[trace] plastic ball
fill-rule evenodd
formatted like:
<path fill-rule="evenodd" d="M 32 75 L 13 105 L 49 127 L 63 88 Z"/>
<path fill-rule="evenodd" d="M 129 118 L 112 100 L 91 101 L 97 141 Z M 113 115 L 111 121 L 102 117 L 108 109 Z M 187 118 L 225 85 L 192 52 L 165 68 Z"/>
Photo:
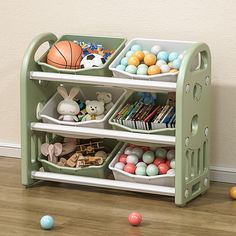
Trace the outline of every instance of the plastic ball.
<path fill-rule="evenodd" d="M 143 67 L 147 69 L 148 69 L 148 66 L 145 64 L 141 64 L 138 66 L 138 70 L 139 68 L 143 68 Z"/>
<path fill-rule="evenodd" d="M 170 163 L 170 167 L 173 169 L 175 169 L 175 159 L 172 159 Z"/>
<path fill-rule="evenodd" d="M 160 68 L 156 65 L 153 65 L 149 67 L 148 70 L 148 74 L 151 75 L 160 74 L 161 72 Z"/>
<path fill-rule="evenodd" d="M 157 53 L 161 51 L 161 47 L 159 45 L 155 45 L 151 48 L 151 52 L 156 55 L 159 54 Z"/>
<path fill-rule="evenodd" d="M 175 151 L 176 150 L 172 149 L 168 151 L 166 157 L 167 155 L 167 159 L 170 160 L 174 159 L 175 157 Z"/>
<path fill-rule="evenodd" d="M 135 174 L 141 176 L 146 176 L 146 167 L 144 166 L 138 166 L 137 168 L 136 166 Z"/>
<path fill-rule="evenodd" d="M 140 213 L 136 212 L 133 212 L 129 214 L 128 217 L 128 221 L 131 225 L 135 226 L 139 225 L 142 221 L 142 217 Z"/>
<path fill-rule="evenodd" d="M 144 163 L 145 162 L 147 164 L 149 164 L 153 162 L 154 160 L 154 153 L 151 151 L 146 151 L 143 155 L 142 159 Z"/>
<path fill-rule="evenodd" d="M 172 61 L 178 58 L 179 54 L 176 52 L 171 52 L 168 57 L 168 61 Z"/>
<path fill-rule="evenodd" d="M 133 148 L 132 153 L 133 154 L 137 155 L 138 158 L 141 158 L 143 154 L 143 152 L 142 148 L 138 147 L 134 147 L 136 148 Z"/>
<path fill-rule="evenodd" d="M 133 148 L 131 147 L 126 147 L 124 151 L 124 155 L 125 154 L 127 155 L 132 154 Z"/>
<path fill-rule="evenodd" d="M 146 169 L 146 174 L 149 176 L 153 176 L 158 175 L 159 171 L 157 166 L 153 164 L 149 164 Z"/>
<path fill-rule="evenodd" d="M 135 173 L 136 167 L 134 164 L 130 163 L 129 163 L 125 165 L 124 170 L 124 171 L 128 173 L 133 174 Z"/>
<path fill-rule="evenodd" d="M 232 187 L 231 187 L 229 191 L 229 193 L 230 197 L 234 200 L 236 200 L 236 186 Z"/>
<path fill-rule="evenodd" d="M 125 71 L 129 73 L 134 74 L 137 72 L 137 67 L 133 65 L 128 65 L 125 70 Z"/>
<path fill-rule="evenodd" d="M 179 71 L 176 69 L 172 69 L 168 72 L 173 73 L 175 73 Z"/>
<path fill-rule="evenodd" d="M 119 156 L 119 162 L 121 162 L 125 164 L 128 162 L 126 162 L 127 158 L 127 155 L 125 154 L 123 154 Z"/>
<path fill-rule="evenodd" d="M 127 59 L 128 58 L 130 57 L 135 53 L 133 51 L 128 51 L 126 54 Z"/>
<path fill-rule="evenodd" d="M 180 54 L 178 57 L 178 59 L 182 60 L 184 56 L 184 54 Z"/>
<path fill-rule="evenodd" d="M 173 69 L 173 62 L 169 62 L 168 65 L 170 69 Z"/>
<path fill-rule="evenodd" d="M 167 65 L 161 65 L 160 67 L 161 73 L 168 73 L 170 71 L 170 67 Z"/>
<path fill-rule="evenodd" d="M 165 51 L 160 51 L 157 55 L 157 59 L 160 60 L 168 61 L 168 58 L 169 54 Z"/>
<path fill-rule="evenodd" d="M 136 73 L 139 75 L 147 75 L 148 71 L 148 69 L 144 67 L 139 67 L 141 68 L 138 68 Z"/>
<path fill-rule="evenodd" d="M 40 226 L 41 224 L 42 229 L 47 230 L 48 230 L 52 229 L 54 225 L 54 221 L 53 217 L 49 215 L 46 215 L 42 217 L 40 221 Z"/>
<path fill-rule="evenodd" d="M 166 174 L 169 169 L 168 165 L 166 163 L 162 163 L 158 165 L 158 169 L 160 174 Z"/>
<path fill-rule="evenodd" d="M 150 53 L 146 55 L 145 55 L 144 59 L 144 63 L 148 66 L 155 65 L 156 61 L 157 60 L 155 55 L 151 53 Z"/>
<path fill-rule="evenodd" d="M 134 154 L 129 154 L 127 157 L 126 161 L 127 163 L 131 163 L 135 165 L 138 163 L 138 156 Z"/>
<path fill-rule="evenodd" d="M 165 162 L 170 169 L 170 163 L 171 161 L 170 160 L 166 160 L 166 162 Z"/>
<path fill-rule="evenodd" d="M 138 162 L 136 165 L 136 167 L 138 167 L 142 166 L 147 167 L 147 164 L 143 162 Z"/>
<path fill-rule="evenodd" d="M 140 64 L 140 60 L 135 56 L 134 55 L 132 56 L 128 59 L 128 65 L 132 65 L 137 66 Z"/>
<path fill-rule="evenodd" d="M 123 170 L 125 166 L 126 165 L 122 162 L 117 162 L 114 167 L 115 168 L 121 170 Z"/>
<path fill-rule="evenodd" d="M 126 66 L 128 65 L 128 57 L 125 57 L 121 59 L 120 64 Z"/>
<path fill-rule="evenodd" d="M 136 51 L 142 51 L 142 49 L 141 45 L 137 44 L 135 44 L 131 47 L 131 51 L 135 52 Z"/>
<path fill-rule="evenodd" d="M 118 66 L 117 64 L 116 69 L 121 71 L 125 71 L 126 66 L 125 66 L 121 64 L 119 65 Z"/>
<path fill-rule="evenodd" d="M 172 63 L 173 65 L 174 70 L 175 69 L 179 69 L 181 65 L 181 62 L 183 62 L 179 59 L 175 59 Z"/>
<path fill-rule="evenodd" d="M 145 50 L 143 50 L 144 55 L 146 55 L 150 53 L 149 51 Z"/>
<path fill-rule="evenodd" d="M 175 175 L 175 169 L 169 169 L 166 174 L 169 175 Z"/>
<path fill-rule="evenodd" d="M 160 67 L 160 66 L 165 65 L 166 65 L 166 61 L 162 60 L 158 60 L 156 63 L 156 65 Z"/>
<path fill-rule="evenodd" d="M 132 55 L 138 58 L 140 62 L 141 61 L 143 60 L 145 55 L 144 55 L 143 51 L 137 51 Z"/>
<path fill-rule="evenodd" d="M 164 160 L 160 158 L 156 158 L 153 163 L 154 164 L 157 166 L 162 163 L 164 163 Z"/>
<path fill-rule="evenodd" d="M 158 148 L 155 152 L 156 157 L 164 159 L 166 158 L 167 152 L 164 148 Z"/>

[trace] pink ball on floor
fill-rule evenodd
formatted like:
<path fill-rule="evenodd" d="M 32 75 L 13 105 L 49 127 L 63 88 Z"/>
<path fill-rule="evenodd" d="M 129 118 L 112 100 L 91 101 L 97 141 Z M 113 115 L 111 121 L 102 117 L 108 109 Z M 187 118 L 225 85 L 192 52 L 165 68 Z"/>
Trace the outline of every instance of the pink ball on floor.
<path fill-rule="evenodd" d="M 136 226 L 140 224 L 142 220 L 142 217 L 140 213 L 136 212 L 133 212 L 128 215 L 128 220 L 131 225 Z"/>
<path fill-rule="evenodd" d="M 124 170 L 124 171 L 128 173 L 133 174 L 135 173 L 136 167 L 134 164 L 130 163 L 129 163 L 125 165 Z"/>

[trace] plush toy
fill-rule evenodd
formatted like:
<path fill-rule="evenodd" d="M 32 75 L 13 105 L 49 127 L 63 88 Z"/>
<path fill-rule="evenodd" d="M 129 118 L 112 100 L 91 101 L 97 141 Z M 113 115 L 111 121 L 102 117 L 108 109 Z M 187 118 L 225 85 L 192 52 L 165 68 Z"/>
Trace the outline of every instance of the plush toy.
<path fill-rule="evenodd" d="M 112 95 L 111 93 L 103 92 L 97 92 L 96 94 L 98 102 L 99 101 L 103 101 L 105 105 L 105 112 L 107 113 L 113 106 L 114 105 L 112 101 Z"/>
<path fill-rule="evenodd" d="M 73 87 L 70 91 L 69 96 L 65 88 L 61 86 L 60 85 L 57 89 L 58 93 L 65 99 L 58 104 L 57 109 L 58 113 L 61 114 L 59 117 L 60 120 L 67 121 L 78 121 L 78 117 L 76 115 L 80 112 L 80 108 L 77 102 L 73 100 L 78 93 L 79 91 L 79 89 L 75 87 Z"/>
<path fill-rule="evenodd" d="M 150 104 L 154 105 L 155 104 L 155 100 L 156 100 L 155 94 L 153 94 L 146 92 L 139 92 L 138 95 L 142 97 L 141 98 L 143 101 L 145 105 L 149 105 Z"/>
<path fill-rule="evenodd" d="M 174 92 L 169 92 L 167 98 L 167 103 L 165 103 L 171 106 L 174 106 L 175 108 L 176 104 L 176 93 Z"/>
<path fill-rule="evenodd" d="M 97 120 L 105 118 L 104 117 L 104 102 L 100 101 L 95 101 L 97 100 L 92 101 L 88 100 L 86 102 L 86 110 L 88 114 L 87 114 L 83 117 L 82 121 Z"/>

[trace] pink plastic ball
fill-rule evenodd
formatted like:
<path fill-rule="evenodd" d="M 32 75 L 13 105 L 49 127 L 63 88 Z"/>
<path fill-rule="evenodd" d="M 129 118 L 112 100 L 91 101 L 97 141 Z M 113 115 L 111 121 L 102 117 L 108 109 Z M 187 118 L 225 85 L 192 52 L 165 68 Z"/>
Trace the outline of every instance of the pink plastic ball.
<path fill-rule="evenodd" d="M 136 212 L 133 212 L 129 214 L 128 217 L 128 221 L 131 225 L 136 226 L 140 224 L 142 220 L 142 217 L 140 213 Z"/>
<path fill-rule="evenodd" d="M 171 161 L 170 160 L 166 160 L 165 164 L 170 168 L 170 163 Z"/>
<path fill-rule="evenodd" d="M 135 173 L 136 167 L 134 164 L 130 163 L 129 163 L 125 165 L 124 170 L 124 171 L 128 173 L 133 174 Z"/>
<path fill-rule="evenodd" d="M 160 158 L 156 158 L 153 163 L 154 164 L 157 166 L 162 163 L 164 163 L 164 160 Z"/>
<path fill-rule="evenodd" d="M 119 157 L 119 162 L 121 162 L 125 164 L 126 164 L 126 160 L 128 155 L 124 154 L 121 154 Z"/>
<path fill-rule="evenodd" d="M 168 165 L 166 163 L 162 163 L 158 165 L 159 174 L 166 174 L 169 169 Z"/>

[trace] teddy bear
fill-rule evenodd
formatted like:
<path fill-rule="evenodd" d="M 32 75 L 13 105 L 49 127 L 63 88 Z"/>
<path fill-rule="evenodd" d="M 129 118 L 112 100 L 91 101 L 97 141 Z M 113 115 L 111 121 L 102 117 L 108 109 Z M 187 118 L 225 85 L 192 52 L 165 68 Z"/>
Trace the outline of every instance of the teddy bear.
<path fill-rule="evenodd" d="M 86 103 L 86 110 L 88 114 L 87 114 L 83 117 L 82 121 L 97 120 L 105 118 L 104 117 L 104 103 L 103 101 L 99 101 L 93 100 L 94 101 L 86 100 L 85 105 Z"/>
<path fill-rule="evenodd" d="M 96 94 L 98 102 L 99 101 L 103 101 L 105 105 L 105 113 L 107 113 L 113 106 L 114 105 L 112 101 L 112 94 L 107 92 L 97 92 Z"/>

